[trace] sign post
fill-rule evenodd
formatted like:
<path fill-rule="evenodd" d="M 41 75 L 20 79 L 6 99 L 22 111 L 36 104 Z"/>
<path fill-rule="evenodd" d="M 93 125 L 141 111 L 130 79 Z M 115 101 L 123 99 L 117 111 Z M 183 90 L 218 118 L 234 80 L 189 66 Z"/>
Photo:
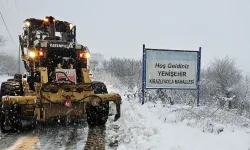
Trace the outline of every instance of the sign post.
<path fill-rule="evenodd" d="M 145 100 L 145 82 L 146 84 L 145 80 L 145 76 L 146 72 L 145 74 L 146 68 L 145 69 L 146 63 L 146 54 L 145 45 L 143 45 L 143 60 L 142 58 L 143 62 L 142 65 L 143 63 L 142 70 L 142 104 L 144 104 Z"/>
<path fill-rule="evenodd" d="M 201 48 L 200 46 L 199 51 L 181 50 L 157 49 L 145 48 L 145 45 L 143 45 L 143 55 L 142 78 L 142 104 L 146 103 L 145 102 L 145 89 L 159 89 L 182 90 L 197 90 L 197 105 L 199 105 L 199 93 L 200 71 Z"/>
<path fill-rule="evenodd" d="M 199 47 L 199 50 L 198 55 L 199 53 L 198 58 L 198 71 L 197 69 L 198 73 L 197 82 L 198 82 L 197 93 L 197 106 L 199 106 L 200 94 L 200 77 L 201 63 L 201 47 Z"/>

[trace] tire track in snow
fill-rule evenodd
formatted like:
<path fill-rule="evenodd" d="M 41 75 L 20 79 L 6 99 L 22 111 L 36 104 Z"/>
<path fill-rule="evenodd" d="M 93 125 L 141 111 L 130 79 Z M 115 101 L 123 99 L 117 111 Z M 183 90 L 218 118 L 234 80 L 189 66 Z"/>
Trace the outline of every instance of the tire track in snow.
<path fill-rule="evenodd" d="M 4 134 L 0 133 L 0 149 L 12 150 L 13 149 L 40 149 L 44 150 L 51 149 L 83 149 L 85 144 L 84 144 L 87 138 L 86 122 L 85 124 L 81 124 L 65 126 L 56 126 L 58 125 L 50 126 L 40 126 L 40 125 L 35 129 L 33 130 L 23 131 L 19 133 L 14 133 Z"/>
<path fill-rule="evenodd" d="M 56 125 L 52 126 L 47 126 L 39 125 L 36 129 L 32 130 L 23 131 L 19 133 L 7 134 L 0 134 L 0 149 L 9 150 L 14 150 L 18 149 L 23 150 L 30 150 L 28 149 L 37 150 L 45 150 L 49 149 L 66 150 L 70 149 L 83 150 L 106 150 L 105 146 L 111 145 L 105 140 L 106 136 L 106 126 L 100 126 L 88 127 L 86 123 L 84 124 L 73 125 L 65 126 L 60 126 Z M 114 129 L 109 127 L 108 130 L 112 130 Z"/>
<path fill-rule="evenodd" d="M 39 148 L 39 141 L 38 137 L 31 137 L 26 136 L 19 138 L 13 145 L 7 148 L 3 149 L 4 150 L 18 150 L 16 149 L 21 150 L 31 150 Z"/>
<path fill-rule="evenodd" d="M 105 150 L 105 133 L 106 127 L 104 126 L 96 126 L 92 127 L 89 127 L 89 129 L 87 141 L 85 146 L 85 150 Z"/>

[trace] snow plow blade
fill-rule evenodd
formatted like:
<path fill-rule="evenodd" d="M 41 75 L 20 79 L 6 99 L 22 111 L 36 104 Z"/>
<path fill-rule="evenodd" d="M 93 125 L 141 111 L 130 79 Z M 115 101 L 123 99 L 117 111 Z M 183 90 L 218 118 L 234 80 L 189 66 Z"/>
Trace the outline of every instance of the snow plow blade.
<path fill-rule="evenodd" d="M 14 104 L 27 105 L 31 105 L 36 104 L 37 98 L 36 96 L 2 96 L 2 102 L 3 106 L 10 104 Z"/>
<path fill-rule="evenodd" d="M 45 110 L 48 112 L 43 115 L 48 116 L 45 118 L 60 116 L 68 115 L 70 114 L 66 112 L 68 108 L 62 105 L 65 101 L 64 99 L 59 99 L 60 95 L 57 94 L 57 96 L 52 96 L 51 93 L 48 97 L 44 95 L 43 95 L 41 99 L 39 99 L 35 96 L 3 96 L 2 98 L 2 102 L 3 108 L 9 108 L 10 105 L 15 105 L 15 104 L 26 107 L 29 106 L 31 107 L 29 108 L 36 107 L 37 114 L 39 115 L 38 118 L 40 121 L 41 117 L 41 112 L 38 103 L 41 102 L 45 106 Z M 101 104 L 103 102 L 107 102 L 111 101 L 115 103 L 116 105 L 116 114 L 113 121 L 117 121 L 120 117 L 120 112 L 121 98 L 119 94 L 91 94 L 93 95 L 86 96 L 80 99 L 74 99 L 74 97 L 68 97 L 66 98 L 70 99 L 72 104 L 77 105 L 81 108 L 78 111 L 76 107 L 70 107 L 76 110 L 72 112 L 72 116 L 78 116 L 83 115 L 87 112 L 81 112 L 80 110 L 84 107 L 83 103 L 88 103 L 93 106 L 97 106 Z M 48 120 L 44 118 L 42 121 Z M 53 111 L 50 111 L 52 107 Z"/>

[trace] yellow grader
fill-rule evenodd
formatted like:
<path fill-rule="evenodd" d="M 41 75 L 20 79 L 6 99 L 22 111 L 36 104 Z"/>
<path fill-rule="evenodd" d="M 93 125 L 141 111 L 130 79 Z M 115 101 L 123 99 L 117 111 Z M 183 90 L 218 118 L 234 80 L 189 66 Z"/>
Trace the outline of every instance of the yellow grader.
<path fill-rule="evenodd" d="M 89 125 L 105 125 L 109 115 L 109 102 L 112 101 L 116 104 L 116 113 L 114 119 L 116 122 L 120 117 L 120 111 L 121 99 L 120 95 L 115 93 L 109 94 L 106 86 L 103 82 L 95 81 L 91 81 L 89 77 L 88 58 L 90 54 L 87 47 L 77 43 L 76 38 L 76 26 L 68 22 L 57 20 L 53 16 L 48 16 L 43 19 L 38 19 L 32 18 L 24 20 L 25 26 L 23 28 L 24 32 L 19 36 L 21 57 L 27 74 L 15 74 L 13 79 L 9 79 L 1 84 L 1 90 L 0 97 L 1 99 L 0 124 L 2 132 L 17 131 L 22 128 L 22 120 L 32 120 L 32 127 L 36 126 L 37 122 L 48 122 L 54 119 L 63 118 L 69 118 L 86 119 Z"/>

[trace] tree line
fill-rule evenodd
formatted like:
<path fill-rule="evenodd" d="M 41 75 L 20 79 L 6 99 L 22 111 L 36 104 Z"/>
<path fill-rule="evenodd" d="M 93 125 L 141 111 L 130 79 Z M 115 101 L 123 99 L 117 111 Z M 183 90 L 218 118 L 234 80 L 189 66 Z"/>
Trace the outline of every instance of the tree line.
<path fill-rule="evenodd" d="M 2 36 L 0 36 L 0 75 L 8 75 L 13 76 L 16 72 L 17 74 L 18 66 L 18 59 L 12 55 L 10 55 L 6 54 L 3 50 L 3 46 L 4 47 L 6 42 L 8 39 Z"/>
<path fill-rule="evenodd" d="M 201 70 L 200 87 L 200 105 L 207 106 L 211 106 L 220 107 L 226 109 L 235 109 L 241 114 L 246 114 L 250 115 L 250 78 L 248 75 L 244 75 L 242 70 L 238 69 L 235 60 L 230 58 L 227 56 L 221 59 L 216 58 L 206 67 Z M 96 79 L 103 79 L 102 77 L 106 75 L 110 76 L 109 78 L 110 82 L 115 82 L 113 81 L 118 80 L 120 85 L 128 87 L 130 89 L 136 87 L 138 90 L 138 95 L 140 95 L 140 92 L 142 80 L 142 61 L 133 59 L 125 58 L 111 58 L 108 60 L 104 60 L 95 72 Z M 172 103 L 192 105 L 196 104 L 197 95 L 196 91 L 184 90 L 147 90 L 147 100 L 150 101 L 160 100 L 169 102 L 169 98 Z"/>

